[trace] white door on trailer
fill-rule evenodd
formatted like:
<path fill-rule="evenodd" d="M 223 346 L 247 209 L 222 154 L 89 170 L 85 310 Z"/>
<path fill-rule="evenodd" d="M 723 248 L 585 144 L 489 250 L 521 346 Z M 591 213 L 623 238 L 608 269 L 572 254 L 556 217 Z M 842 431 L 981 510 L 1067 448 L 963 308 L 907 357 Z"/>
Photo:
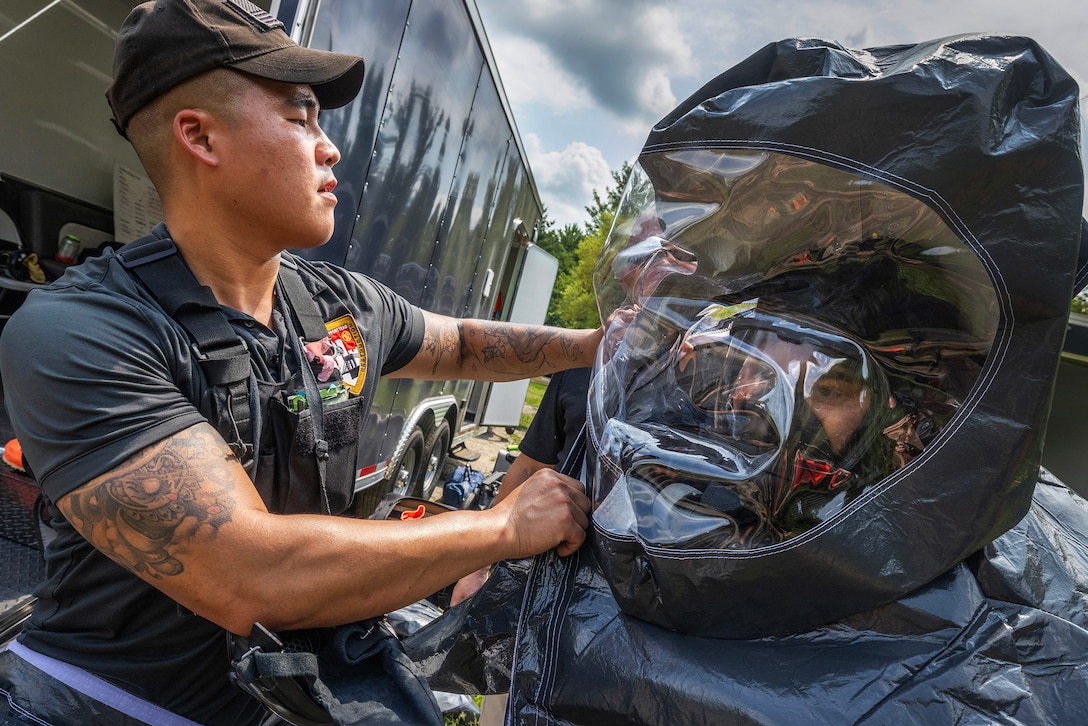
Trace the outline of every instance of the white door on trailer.
<path fill-rule="evenodd" d="M 527 248 L 508 322 L 543 324 L 558 270 L 558 260 L 537 245 L 531 245 Z M 519 425 L 529 384 L 529 379 L 492 384 L 480 423 L 486 426 L 515 426 Z"/>

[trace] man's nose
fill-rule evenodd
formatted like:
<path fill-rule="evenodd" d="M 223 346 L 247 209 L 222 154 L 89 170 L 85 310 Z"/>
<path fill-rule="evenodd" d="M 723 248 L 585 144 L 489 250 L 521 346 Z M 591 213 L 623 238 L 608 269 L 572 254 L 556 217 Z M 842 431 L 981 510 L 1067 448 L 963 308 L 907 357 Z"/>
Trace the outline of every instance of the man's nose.
<path fill-rule="evenodd" d="M 317 147 L 317 156 L 319 163 L 330 167 L 336 164 L 341 158 L 340 150 L 323 131 Z"/>

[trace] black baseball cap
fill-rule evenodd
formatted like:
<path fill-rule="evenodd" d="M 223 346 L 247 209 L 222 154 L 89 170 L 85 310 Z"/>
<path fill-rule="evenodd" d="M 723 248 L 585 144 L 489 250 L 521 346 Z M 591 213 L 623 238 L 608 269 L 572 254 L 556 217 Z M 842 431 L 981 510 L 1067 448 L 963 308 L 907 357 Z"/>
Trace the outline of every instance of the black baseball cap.
<path fill-rule="evenodd" d="M 106 93 L 115 124 L 122 133 L 133 115 L 152 101 L 184 81 L 215 68 L 230 68 L 266 79 L 310 85 L 323 108 L 336 108 L 347 104 L 356 96 L 363 82 L 364 60 L 357 56 L 301 47 L 290 38 L 281 21 L 248 0 L 152 0 L 133 8 L 120 30 L 116 40 L 112 82 Z"/>

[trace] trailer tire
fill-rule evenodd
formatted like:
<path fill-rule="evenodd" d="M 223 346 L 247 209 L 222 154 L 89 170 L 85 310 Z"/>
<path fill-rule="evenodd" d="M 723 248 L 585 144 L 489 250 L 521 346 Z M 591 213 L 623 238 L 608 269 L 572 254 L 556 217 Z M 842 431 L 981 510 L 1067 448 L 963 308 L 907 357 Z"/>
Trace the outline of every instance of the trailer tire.
<path fill-rule="evenodd" d="M 424 435 L 419 429 L 415 427 L 409 436 L 396 463 L 390 467 L 388 479 L 391 485 L 391 491 L 400 495 L 411 496 L 416 496 L 423 476 L 426 461 L 424 457 L 426 449 Z"/>
<path fill-rule="evenodd" d="M 447 421 L 442 420 L 435 427 L 428 438 L 424 449 L 423 466 L 420 479 L 419 496 L 425 499 L 430 499 L 439 483 L 448 455 L 451 439 L 451 430 Z"/>
<path fill-rule="evenodd" d="M 424 451 L 424 435 L 416 427 L 409 436 L 397 461 L 388 467 L 385 477 L 373 485 L 356 493 L 350 510 L 350 516 L 358 518 L 369 518 L 388 495 L 395 493 L 401 496 L 414 496 L 413 492 L 418 491 L 418 483 L 421 477 Z"/>

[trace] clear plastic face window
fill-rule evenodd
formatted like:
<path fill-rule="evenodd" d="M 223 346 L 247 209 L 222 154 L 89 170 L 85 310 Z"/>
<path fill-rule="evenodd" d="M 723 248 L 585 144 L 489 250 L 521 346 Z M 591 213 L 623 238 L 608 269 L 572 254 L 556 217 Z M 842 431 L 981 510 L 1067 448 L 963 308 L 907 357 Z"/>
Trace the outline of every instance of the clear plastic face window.
<path fill-rule="evenodd" d="M 590 471 L 598 527 L 660 547 L 696 549 L 749 549 L 774 545 L 812 529 L 846 509 L 860 494 L 923 455 L 972 391 L 993 343 L 1000 316 L 990 277 L 978 256 L 927 206 L 897 189 L 810 161 L 765 152 L 699 149 L 644 156 L 636 167 L 595 274 L 595 287 L 606 329 L 590 395 L 590 432 L 596 453 Z"/>

